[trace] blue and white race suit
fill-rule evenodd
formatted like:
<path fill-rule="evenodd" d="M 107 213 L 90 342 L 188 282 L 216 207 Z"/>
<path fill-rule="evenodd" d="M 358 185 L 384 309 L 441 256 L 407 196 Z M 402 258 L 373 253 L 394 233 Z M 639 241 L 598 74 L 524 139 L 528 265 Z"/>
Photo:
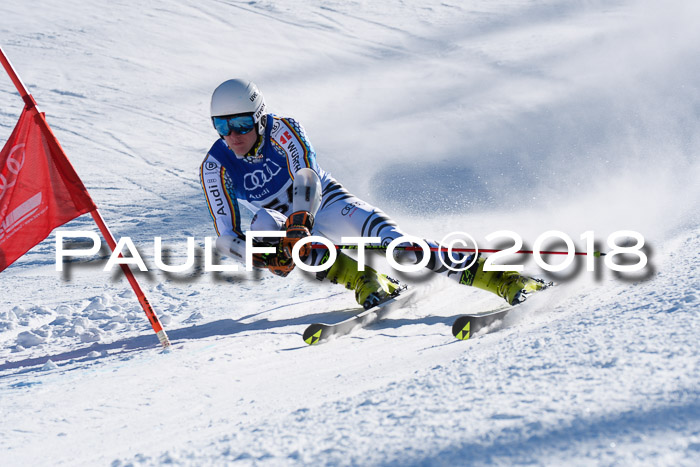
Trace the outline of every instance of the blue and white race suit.
<path fill-rule="evenodd" d="M 351 194 L 316 163 L 316 154 L 301 125 L 293 119 L 267 113 L 264 135 L 260 138 L 251 152 L 260 156 L 255 158 L 239 158 L 228 147 L 223 139 L 218 139 L 210 149 L 200 167 L 200 179 L 218 236 L 229 235 L 245 238 L 241 225 L 240 206 L 244 206 L 254 214 L 264 209 L 278 212 L 286 217 L 293 213 L 292 198 L 293 179 L 300 168 L 310 168 L 320 177 L 322 188 L 321 204 L 316 216 L 312 234 L 322 236 L 339 245 L 342 236 L 380 237 L 382 245 L 386 246 L 393 240 L 405 235 L 393 221 L 380 210 Z M 435 271 L 452 275 L 432 254 L 427 267 Z M 314 250 L 309 263 L 319 264 L 323 250 Z"/>

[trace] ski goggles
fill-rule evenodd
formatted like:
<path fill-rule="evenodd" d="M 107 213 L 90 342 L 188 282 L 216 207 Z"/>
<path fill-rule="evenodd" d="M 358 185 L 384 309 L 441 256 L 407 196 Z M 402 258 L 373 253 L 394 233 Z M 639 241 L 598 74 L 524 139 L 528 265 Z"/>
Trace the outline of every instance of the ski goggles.
<path fill-rule="evenodd" d="M 222 136 L 227 136 L 233 132 L 239 135 L 244 135 L 255 129 L 255 122 L 252 114 L 243 114 L 245 115 L 240 115 L 216 117 L 212 117 L 213 124 L 218 133 Z"/>

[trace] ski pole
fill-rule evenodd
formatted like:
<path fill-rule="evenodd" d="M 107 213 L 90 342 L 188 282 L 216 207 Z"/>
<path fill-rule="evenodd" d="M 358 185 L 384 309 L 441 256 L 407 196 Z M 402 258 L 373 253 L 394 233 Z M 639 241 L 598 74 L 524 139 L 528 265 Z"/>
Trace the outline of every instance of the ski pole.
<path fill-rule="evenodd" d="M 435 251 L 470 252 L 497 253 L 505 250 L 493 249 L 484 249 L 454 248 L 450 249 L 446 247 L 430 247 L 429 251 Z M 423 248 L 416 246 L 399 246 L 394 248 L 395 250 L 412 251 L 422 251 Z M 567 255 L 571 252 L 565 251 L 553 251 L 546 250 L 537 252 L 541 254 Z M 344 245 L 335 245 L 336 249 L 343 250 L 359 249 L 359 245 Z M 380 245 L 364 245 L 364 248 L 370 250 L 385 250 L 389 247 Z M 512 254 L 534 254 L 534 250 L 518 250 Z M 310 246 L 314 249 L 326 249 L 327 247 L 322 244 L 314 244 Z M 597 257 L 605 256 L 606 253 L 598 251 L 594 251 L 592 256 Z M 576 255 L 585 256 L 591 254 L 588 252 L 580 252 L 574 251 L 573 254 Z"/>

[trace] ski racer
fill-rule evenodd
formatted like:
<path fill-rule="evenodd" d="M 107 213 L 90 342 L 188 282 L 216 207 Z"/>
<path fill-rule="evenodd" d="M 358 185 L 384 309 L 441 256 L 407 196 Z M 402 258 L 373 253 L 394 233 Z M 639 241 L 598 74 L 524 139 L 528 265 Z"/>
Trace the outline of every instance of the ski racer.
<path fill-rule="evenodd" d="M 264 97 L 253 82 L 232 78 L 220 84 L 212 94 L 210 112 L 213 125 L 219 136 L 208 152 L 200 167 L 200 179 L 217 234 L 216 248 L 221 254 L 241 260 L 245 258 L 245 236 L 241 224 L 240 206 L 254 213 L 249 230 L 260 231 L 286 231 L 286 237 L 261 239 L 256 245 L 275 245 L 275 253 L 253 254 L 253 266 L 267 269 L 279 276 L 287 276 L 295 267 L 291 252 L 296 242 L 309 235 L 320 235 L 338 244 L 342 236 L 379 237 L 383 246 L 406 234 L 389 217 L 380 210 L 348 192 L 340 183 L 318 165 L 313 147 L 300 123 L 291 118 L 267 113 Z M 483 271 L 485 258 L 478 257 L 471 267 L 463 271 L 450 270 L 445 264 L 456 267 L 465 259 L 467 265 L 473 258 L 451 258 L 443 251 L 443 262 L 436 256 L 441 253 L 432 250 L 426 267 L 461 284 L 472 286 L 495 293 L 511 304 L 520 303 L 529 293 L 546 287 L 543 281 L 523 276 L 515 272 Z M 341 284 L 354 291 L 357 302 L 366 309 L 401 291 L 399 282 L 367 266 L 362 271 L 358 270 L 358 263 L 348 255 L 338 252 L 337 259 L 330 268 L 317 274 L 317 278 Z M 305 245 L 300 255 L 305 264 L 315 266 L 323 264 L 329 257 L 328 249 L 316 249 Z M 418 264 L 423 258 L 423 251 L 409 251 L 396 249 L 400 262 Z M 432 247 L 437 247 L 437 242 L 425 240 Z"/>

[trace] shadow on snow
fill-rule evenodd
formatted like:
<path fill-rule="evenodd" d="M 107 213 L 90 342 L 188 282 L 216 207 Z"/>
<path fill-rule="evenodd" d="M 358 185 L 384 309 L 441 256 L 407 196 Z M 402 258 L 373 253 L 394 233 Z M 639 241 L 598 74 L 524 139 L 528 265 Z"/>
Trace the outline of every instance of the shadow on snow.
<path fill-rule="evenodd" d="M 187 340 L 196 340 L 219 336 L 230 336 L 245 332 L 258 331 L 267 331 L 290 327 L 298 327 L 289 333 L 301 335 L 305 326 L 317 322 L 333 323 L 341 321 L 360 311 L 354 308 L 310 314 L 290 319 L 271 320 L 264 318 L 249 322 L 243 322 L 260 314 L 289 306 L 283 305 L 236 319 L 223 319 L 207 323 L 166 330 L 173 347 Z M 90 361 L 102 358 L 89 356 L 93 352 L 102 353 L 112 351 L 111 355 L 123 354 L 136 351 L 159 348 L 156 336 L 150 331 L 142 335 L 120 339 L 110 343 L 95 343 L 87 347 L 50 355 L 29 358 L 17 361 L 8 361 L 0 365 L 0 371 L 25 368 L 18 373 L 36 371 L 36 366 L 45 364 L 50 359 L 53 363 L 68 361 Z M 386 319 L 372 325 L 378 329 L 397 328 L 406 324 L 419 323 L 429 325 L 447 323 L 451 318 L 436 316 L 427 316 L 414 319 Z M 0 379 L 10 375 L 0 375 Z"/>

